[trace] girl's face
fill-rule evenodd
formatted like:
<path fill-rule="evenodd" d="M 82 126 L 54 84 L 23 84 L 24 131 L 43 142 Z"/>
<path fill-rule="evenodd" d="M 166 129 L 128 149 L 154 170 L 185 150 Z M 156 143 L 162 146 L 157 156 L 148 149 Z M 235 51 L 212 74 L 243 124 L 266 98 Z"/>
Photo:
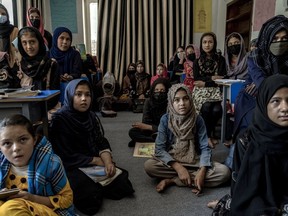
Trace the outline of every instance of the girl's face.
<path fill-rule="evenodd" d="M 34 12 L 30 14 L 29 17 L 31 19 L 40 19 L 40 17 L 38 13 L 36 12 Z"/>
<path fill-rule="evenodd" d="M 177 91 L 175 96 L 173 100 L 173 107 L 176 112 L 181 115 L 184 115 L 188 113 L 191 107 L 191 102 L 190 104 L 189 96 L 188 96 L 186 91 L 181 89 Z"/>
<path fill-rule="evenodd" d="M 161 83 L 159 83 L 155 86 L 154 93 L 161 92 L 166 92 L 165 86 Z"/>
<path fill-rule="evenodd" d="M 21 43 L 24 50 L 27 54 L 28 56 L 33 57 L 37 55 L 39 51 L 39 42 L 37 38 L 31 33 L 29 32 L 25 32 L 21 37 Z"/>
<path fill-rule="evenodd" d="M 130 65 L 128 69 L 130 71 L 135 71 L 135 70 L 134 66 Z"/>
<path fill-rule="evenodd" d="M 194 52 L 194 51 L 193 47 L 189 47 L 186 49 L 187 55 L 195 53 Z"/>
<path fill-rule="evenodd" d="M 137 67 L 137 69 L 136 69 L 138 73 L 140 73 L 144 72 L 144 66 L 142 64 L 138 64 Z"/>
<path fill-rule="evenodd" d="M 235 45 L 241 44 L 241 41 L 239 39 L 235 37 L 232 37 L 228 40 L 227 45 L 229 47 Z"/>
<path fill-rule="evenodd" d="M 0 133 L 0 150 L 10 163 L 17 167 L 22 167 L 28 165 L 30 159 L 36 142 L 36 140 L 28 131 L 25 127 L 26 126 L 18 125 L 13 125 L 9 126 L 8 126 L 1 128 Z"/>
<path fill-rule="evenodd" d="M 64 33 L 61 33 L 57 40 L 57 46 L 59 50 L 60 48 L 60 50 L 65 52 L 66 51 L 70 48 L 71 44 L 72 43 L 71 38 L 67 32 L 62 32 Z"/>
<path fill-rule="evenodd" d="M 204 36 L 202 40 L 202 48 L 205 53 L 209 53 L 213 50 L 214 44 L 214 40 L 212 36 L 208 35 L 206 36 Z"/>
<path fill-rule="evenodd" d="M 267 108 L 267 113 L 270 120 L 279 125 L 284 127 L 288 127 L 288 87 L 284 87 L 277 90 L 268 103 Z"/>
<path fill-rule="evenodd" d="M 281 30 L 277 32 L 273 38 L 272 42 L 273 42 L 288 41 L 288 34 L 286 30 Z"/>
<path fill-rule="evenodd" d="M 164 70 L 163 66 L 158 66 L 157 69 L 157 75 L 162 76 L 164 71 Z"/>
<path fill-rule="evenodd" d="M 91 101 L 91 97 L 90 88 L 85 84 L 81 84 L 83 85 L 78 85 L 75 90 L 75 93 L 73 99 L 73 108 L 77 111 L 82 112 L 86 112 L 90 107 Z"/>
<path fill-rule="evenodd" d="M 0 15 L 5 16 L 3 15 L 7 15 L 6 11 L 2 8 L 0 8 Z"/>

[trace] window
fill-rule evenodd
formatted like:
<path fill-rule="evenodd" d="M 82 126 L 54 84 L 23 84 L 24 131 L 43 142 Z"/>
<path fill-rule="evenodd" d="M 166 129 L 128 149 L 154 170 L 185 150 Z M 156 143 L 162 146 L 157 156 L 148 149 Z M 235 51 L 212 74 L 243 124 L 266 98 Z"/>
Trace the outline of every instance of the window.
<path fill-rule="evenodd" d="M 91 50 L 91 54 L 94 56 L 96 56 L 97 50 L 96 51 L 97 41 L 97 36 L 98 18 L 98 3 L 96 2 L 94 3 L 90 3 L 90 7 L 89 5 L 90 11 L 90 25 L 91 33 L 90 31 Z"/>
<path fill-rule="evenodd" d="M 91 53 L 94 56 L 98 55 L 97 54 L 97 48 L 96 50 L 97 45 L 97 41 L 98 23 L 98 0 L 83 0 L 83 20 L 84 34 L 86 49 L 87 53 Z"/>

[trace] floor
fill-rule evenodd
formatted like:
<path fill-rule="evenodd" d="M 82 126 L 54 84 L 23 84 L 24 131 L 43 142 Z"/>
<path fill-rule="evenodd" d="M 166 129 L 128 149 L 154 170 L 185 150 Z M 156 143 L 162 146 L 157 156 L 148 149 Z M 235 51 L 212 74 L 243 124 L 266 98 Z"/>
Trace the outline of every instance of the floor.
<path fill-rule="evenodd" d="M 103 206 L 97 214 L 100 216 L 136 215 L 143 216 L 160 216 L 158 215 L 173 216 L 175 215 L 180 216 L 206 216 L 211 215 L 212 211 L 206 206 L 209 201 L 220 198 L 229 192 L 229 184 L 216 188 L 209 188 L 205 189 L 202 196 L 198 197 L 192 193 L 190 188 L 172 186 L 162 193 L 157 193 L 155 187 L 157 183 L 155 179 L 151 179 L 144 171 L 143 165 L 146 159 L 146 158 L 133 157 L 134 148 L 129 148 L 128 143 L 130 140 L 128 133 L 132 123 L 136 121 L 141 121 L 142 115 L 124 111 L 117 113 L 117 117 L 113 118 L 104 118 L 99 114 L 102 123 L 105 131 L 105 135 L 108 139 L 111 145 L 113 152 L 113 156 L 118 166 L 123 168 L 129 171 L 130 178 L 135 190 L 134 196 L 125 198 L 118 201 L 104 199 Z M 219 144 L 213 151 L 213 160 L 223 162 L 229 150 L 224 146 Z M 84 216 L 84 215 L 77 211 L 79 215 Z"/>

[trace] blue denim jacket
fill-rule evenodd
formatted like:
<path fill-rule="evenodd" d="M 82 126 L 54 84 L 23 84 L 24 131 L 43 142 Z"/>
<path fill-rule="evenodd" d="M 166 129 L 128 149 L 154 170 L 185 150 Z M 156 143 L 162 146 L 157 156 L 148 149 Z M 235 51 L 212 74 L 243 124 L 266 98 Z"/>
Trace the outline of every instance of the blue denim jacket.
<path fill-rule="evenodd" d="M 174 135 L 168 127 L 168 114 L 164 114 L 161 119 L 160 122 L 158 129 L 158 133 L 157 137 L 155 141 L 156 146 L 155 147 L 155 154 L 157 158 L 164 162 L 164 164 L 169 165 L 168 163 L 175 160 L 168 152 L 171 148 L 175 141 L 175 137 Z M 194 143 L 199 143 L 200 157 L 200 167 L 206 166 L 207 167 L 211 167 L 211 153 L 212 153 L 211 149 L 208 145 L 208 138 L 204 121 L 202 117 L 198 115 L 196 121 L 196 132 L 199 134 L 194 138 L 198 138 L 198 142 Z"/>

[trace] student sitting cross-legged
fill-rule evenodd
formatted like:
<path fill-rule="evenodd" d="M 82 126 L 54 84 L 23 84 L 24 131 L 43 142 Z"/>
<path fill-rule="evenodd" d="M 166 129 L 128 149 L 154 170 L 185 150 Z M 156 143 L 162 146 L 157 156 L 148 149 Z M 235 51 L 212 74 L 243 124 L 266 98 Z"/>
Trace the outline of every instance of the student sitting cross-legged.
<path fill-rule="evenodd" d="M 160 180 L 159 184 L 155 187 L 158 192 L 163 191 L 167 186 L 172 185 L 193 187 L 192 192 L 197 194 L 201 193 L 204 187 L 215 187 L 227 181 L 230 176 L 229 168 L 217 162 L 211 161 L 211 149 L 208 145 L 208 139 L 204 121 L 201 116 L 196 114 L 195 108 L 192 99 L 191 93 L 188 87 L 183 84 L 175 84 L 170 89 L 168 93 L 168 104 L 167 113 L 162 116 L 158 130 L 158 134 L 156 140 L 155 157 L 146 161 L 145 164 L 145 171 L 149 176 L 159 178 Z"/>

